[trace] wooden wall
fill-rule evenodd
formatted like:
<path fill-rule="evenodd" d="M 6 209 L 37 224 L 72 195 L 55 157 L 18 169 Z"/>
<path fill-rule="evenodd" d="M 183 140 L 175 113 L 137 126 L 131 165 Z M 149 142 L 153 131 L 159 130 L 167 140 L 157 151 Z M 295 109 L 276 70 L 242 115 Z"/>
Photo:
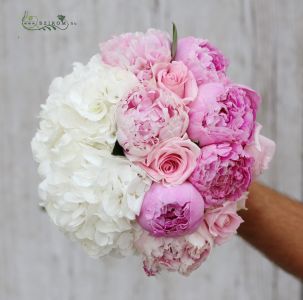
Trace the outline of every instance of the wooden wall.
<path fill-rule="evenodd" d="M 30 141 L 37 127 L 39 107 L 46 99 L 48 86 L 53 77 L 69 73 L 73 61 L 86 62 L 98 49 L 98 43 L 116 34 L 128 31 L 145 31 L 149 26 L 171 31 L 172 20 L 178 25 L 179 36 L 192 35 L 206 37 L 224 51 L 231 62 L 229 74 L 233 80 L 250 85 L 263 95 L 262 110 L 258 117 L 265 127 L 263 133 L 277 141 L 277 152 L 270 171 L 262 179 L 277 189 L 300 199 L 303 191 L 303 0 L 145 0 L 35 1 L 0 0 L 0 195 L 1 199 L 0 216 L 0 299 L 7 300 L 20 299 L 24 300 L 137 299 L 185 299 L 266 300 L 303 299 L 301 285 L 298 281 L 273 265 L 260 254 L 238 238 L 217 249 L 203 267 L 187 279 L 174 274 L 166 274 L 156 278 L 146 278 L 137 259 L 96 261 L 86 256 L 80 249 L 61 234 L 38 207 L 37 185 L 39 181 L 30 148 Z M 41 18 L 51 19 L 62 13 L 70 20 L 75 20 L 77 25 L 65 31 L 33 32 L 24 30 L 20 23 L 25 10 Z"/>

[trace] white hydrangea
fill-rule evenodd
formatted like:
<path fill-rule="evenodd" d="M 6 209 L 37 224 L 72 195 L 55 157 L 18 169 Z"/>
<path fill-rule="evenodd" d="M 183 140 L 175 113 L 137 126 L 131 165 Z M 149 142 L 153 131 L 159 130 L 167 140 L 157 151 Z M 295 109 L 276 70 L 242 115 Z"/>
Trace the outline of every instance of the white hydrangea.
<path fill-rule="evenodd" d="M 51 84 L 47 101 L 42 107 L 40 127 L 32 142 L 32 149 L 35 157 L 39 164 L 39 173 L 44 178 L 39 187 L 41 202 L 55 224 L 71 238 L 78 241 L 91 256 L 98 257 L 108 254 L 125 256 L 134 253 L 133 242 L 138 230 L 134 220 L 140 209 L 144 194 L 149 188 L 151 183 L 144 172 L 135 166 L 125 158 L 111 155 L 116 138 L 116 128 L 115 111 L 117 102 L 131 89 L 138 83 L 136 77 L 130 72 L 102 64 L 100 56 L 96 54 L 87 65 L 76 63 L 73 72 L 63 78 L 56 78 Z"/>

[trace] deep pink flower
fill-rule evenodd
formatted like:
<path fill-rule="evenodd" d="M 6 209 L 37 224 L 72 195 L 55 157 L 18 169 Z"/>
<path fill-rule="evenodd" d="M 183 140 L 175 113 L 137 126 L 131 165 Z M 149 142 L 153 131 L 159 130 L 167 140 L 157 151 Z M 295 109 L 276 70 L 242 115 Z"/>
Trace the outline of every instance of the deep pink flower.
<path fill-rule="evenodd" d="M 150 235 L 146 232 L 136 241 L 137 250 L 143 255 L 143 264 L 144 270 L 148 276 L 154 276 L 163 270 L 172 271 L 176 271 L 183 275 L 188 276 L 191 272 L 195 270 L 206 260 L 212 249 L 213 241 L 205 224 L 203 222 L 200 227 L 193 233 L 184 237 L 170 238 L 156 238 Z"/>
<path fill-rule="evenodd" d="M 188 126 L 188 109 L 181 100 L 171 92 L 165 91 L 154 87 L 141 85 L 136 88 L 123 100 L 118 104 L 117 111 L 117 138 L 120 145 L 124 148 L 126 156 L 133 161 L 144 161 L 148 153 L 150 153 L 154 147 L 162 141 L 174 137 L 180 137 L 184 135 Z"/>
<path fill-rule="evenodd" d="M 136 32 L 138 33 L 128 33 L 117 36 L 100 45 L 101 57 L 103 62 L 112 66 L 117 66 L 128 70 L 132 72 L 137 76 L 139 80 L 148 80 L 152 78 L 152 74 L 151 67 L 156 63 L 160 63 L 162 62 L 167 63 L 171 61 L 171 53 L 170 46 L 171 44 L 168 33 L 153 29 L 149 29 L 146 33 Z"/>
<path fill-rule="evenodd" d="M 188 135 L 194 141 L 199 142 L 200 146 L 216 143 L 233 141 L 246 143 L 252 141 L 256 119 L 256 112 L 260 102 L 260 98 L 256 92 L 247 87 L 234 84 L 230 84 L 226 86 L 221 83 L 211 83 L 200 86 L 197 99 L 190 104 Z"/>
<path fill-rule="evenodd" d="M 147 173 L 154 181 L 163 183 L 165 185 L 176 185 L 185 182 L 195 168 L 197 158 L 200 154 L 200 150 L 198 146 L 188 139 L 187 134 L 183 137 L 174 137 L 163 141 L 154 147 L 147 155 L 144 161 L 140 162 L 139 166 L 144 169 Z"/>
<path fill-rule="evenodd" d="M 212 45 L 206 40 L 196 38 L 192 36 L 178 39 L 177 51 L 176 55 L 175 60 L 183 62 L 195 76 L 198 85 L 203 84 L 210 82 L 217 81 L 226 81 L 226 77 L 225 75 L 228 65 L 228 61 L 219 50 Z"/>
<path fill-rule="evenodd" d="M 196 98 L 198 91 L 198 87 L 195 79 L 191 71 L 190 72 L 183 62 L 179 61 L 174 61 L 171 63 L 165 63 L 155 64 L 152 69 L 156 80 L 159 87 L 161 88 L 170 90 L 183 100 L 184 103 L 188 103 L 192 101 Z"/>
<path fill-rule="evenodd" d="M 145 194 L 140 213 L 137 219 L 138 223 L 153 236 L 160 237 L 162 236 L 171 237 L 181 236 L 193 232 L 201 223 L 204 212 L 204 204 L 203 199 L 197 190 L 188 182 L 179 185 L 167 187 L 157 183 L 153 183 L 149 191 Z"/>
<path fill-rule="evenodd" d="M 241 145 L 233 143 L 223 143 L 221 144 L 215 144 L 203 147 L 202 147 L 200 155 L 195 169 L 189 178 L 189 180 L 199 191 L 204 198 L 205 203 L 207 207 L 222 204 L 225 200 L 235 201 L 247 190 L 251 182 L 254 159 L 246 153 Z"/>
<path fill-rule="evenodd" d="M 243 220 L 237 213 L 237 204 L 234 202 L 225 202 L 222 206 L 212 209 L 207 209 L 205 216 L 205 221 L 209 229 L 210 233 L 214 239 L 215 244 L 220 245 L 226 241 L 232 236 L 236 233 L 238 228 L 243 221 Z"/>

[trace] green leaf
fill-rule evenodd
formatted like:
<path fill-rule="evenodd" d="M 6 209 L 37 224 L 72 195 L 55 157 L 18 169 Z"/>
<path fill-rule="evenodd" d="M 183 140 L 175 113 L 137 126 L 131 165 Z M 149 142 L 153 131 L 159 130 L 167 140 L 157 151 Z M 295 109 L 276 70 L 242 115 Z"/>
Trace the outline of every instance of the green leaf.
<path fill-rule="evenodd" d="M 64 15 L 58 15 L 57 17 L 63 24 L 65 17 Z"/>
<path fill-rule="evenodd" d="M 171 48 L 172 60 L 174 60 L 176 54 L 177 48 L 177 41 L 178 37 L 177 30 L 175 23 L 172 23 L 173 27 L 172 38 L 172 44 Z"/>
<path fill-rule="evenodd" d="M 46 211 L 45 207 L 41 206 L 39 206 L 39 207 L 42 212 L 46 212 Z"/>
<path fill-rule="evenodd" d="M 125 156 L 124 154 L 124 150 L 120 145 L 118 142 L 119 141 L 116 141 L 112 152 L 112 155 L 117 156 Z"/>

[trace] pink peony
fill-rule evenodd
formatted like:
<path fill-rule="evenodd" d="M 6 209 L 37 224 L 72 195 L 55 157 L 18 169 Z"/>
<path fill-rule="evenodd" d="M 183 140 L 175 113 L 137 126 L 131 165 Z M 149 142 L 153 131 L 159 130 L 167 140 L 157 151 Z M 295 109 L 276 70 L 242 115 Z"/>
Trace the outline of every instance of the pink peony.
<path fill-rule="evenodd" d="M 136 32 L 138 33 L 126 33 L 113 38 L 100 45 L 101 57 L 103 62 L 112 66 L 117 66 L 131 71 L 137 76 L 139 80 L 148 80 L 152 78 L 152 74 L 151 67 L 156 63 L 169 63 L 171 60 L 171 42 L 167 33 L 153 29 L 149 29 L 146 33 Z"/>
<path fill-rule="evenodd" d="M 192 101 L 197 97 L 198 89 L 196 81 L 191 71 L 190 72 L 183 62 L 174 61 L 171 63 L 163 63 L 154 65 L 152 69 L 158 85 L 160 88 L 167 89 L 171 91 L 181 98 L 186 104 Z"/>
<path fill-rule="evenodd" d="M 252 139 L 254 131 L 256 118 L 256 112 L 260 102 L 260 98 L 256 92 L 244 86 L 232 84 L 225 86 L 221 83 L 210 83 L 199 87 L 198 98 L 190 104 L 190 110 L 189 115 L 190 121 L 188 130 L 188 134 L 191 139 L 198 142 L 200 146 L 216 143 L 233 141 L 247 143 Z"/>
<path fill-rule="evenodd" d="M 193 271 L 197 269 L 207 258 L 213 246 L 213 241 L 205 224 L 203 223 L 198 229 L 198 230 L 191 234 L 183 237 L 173 238 L 156 238 L 150 235 L 146 231 L 136 242 L 137 249 L 143 256 L 143 264 L 145 272 L 149 276 L 154 276 L 162 270 L 177 271 L 181 274 L 187 276 Z"/>
<path fill-rule="evenodd" d="M 237 213 L 237 204 L 234 202 L 225 202 L 223 205 L 214 209 L 207 209 L 205 216 L 205 221 L 209 229 L 210 233 L 214 239 L 215 244 L 220 245 L 226 241 L 233 235 L 236 234 L 238 228 L 243 221 L 243 220 Z"/>
<path fill-rule="evenodd" d="M 147 155 L 145 160 L 139 163 L 140 167 L 142 167 L 152 179 L 153 181 L 160 182 L 167 185 L 177 185 L 186 181 L 195 168 L 197 158 L 200 154 L 200 150 L 198 146 L 188 139 L 186 135 L 182 138 L 178 137 L 174 137 L 163 141 L 154 147 Z"/>
<path fill-rule="evenodd" d="M 176 57 L 175 60 L 184 62 L 195 77 L 198 84 L 199 85 L 215 81 L 226 81 L 225 74 L 228 66 L 228 62 L 227 60 L 220 51 L 210 44 L 207 40 L 199 39 L 192 37 L 185 37 L 178 41 Z"/>
<path fill-rule="evenodd" d="M 124 148 L 126 156 L 133 161 L 144 161 L 147 154 L 151 152 L 154 147 L 163 140 L 173 137 L 178 137 L 183 136 L 187 129 L 188 125 L 188 108 L 183 104 L 181 100 L 172 93 L 145 85 L 141 85 L 136 88 L 123 100 L 118 104 L 117 111 L 117 138 L 120 145 Z"/>
<path fill-rule="evenodd" d="M 260 134 L 260 131 L 262 127 L 260 124 L 257 124 L 255 132 L 254 141 L 254 142 L 246 146 L 245 149 L 254 159 L 255 160 L 254 164 L 253 173 L 254 177 L 256 177 L 260 175 L 264 170 L 268 169 L 268 166 L 274 155 L 275 151 L 275 142 L 265 137 Z"/>
<path fill-rule="evenodd" d="M 254 160 L 244 151 L 242 146 L 238 144 L 223 143 L 221 144 L 215 144 L 203 147 L 202 147 L 200 155 L 197 160 L 197 164 L 195 169 L 189 178 L 189 180 L 199 191 L 204 198 L 205 203 L 207 207 L 222 204 L 225 200 L 236 201 L 248 188 L 252 179 L 252 172 Z"/>
<path fill-rule="evenodd" d="M 164 236 L 171 237 L 181 236 L 195 231 L 201 223 L 204 212 L 204 204 L 203 199 L 197 190 L 189 183 L 187 182 L 180 185 L 167 187 L 157 183 L 153 183 L 149 191 L 145 194 L 140 213 L 137 219 L 138 223 L 153 236 L 160 237 Z"/>

